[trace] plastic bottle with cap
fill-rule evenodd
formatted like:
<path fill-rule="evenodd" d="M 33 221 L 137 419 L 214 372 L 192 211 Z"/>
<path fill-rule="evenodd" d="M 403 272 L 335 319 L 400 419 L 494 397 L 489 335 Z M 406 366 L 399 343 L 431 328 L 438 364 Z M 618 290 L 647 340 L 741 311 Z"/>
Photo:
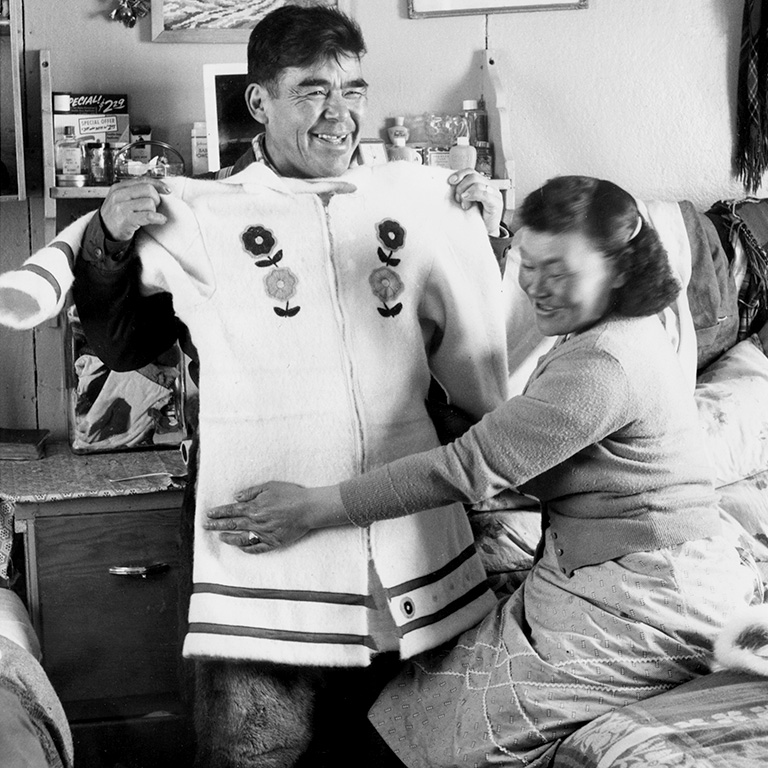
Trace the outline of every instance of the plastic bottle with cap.
<path fill-rule="evenodd" d="M 421 163 L 421 156 L 415 148 L 407 145 L 404 137 L 400 136 L 394 139 L 392 146 L 387 148 L 388 159 L 391 161 L 405 161 Z"/>
<path fill-rule="evenodd" d="M 452 170 L 473 169 L 475 168 L 477 157 L 476 149 L 470 144 L 468 136 L 457 136 L 454 144 L 449 151 L 449 166 Z"/>
<path fill-rule="evenodd" d="M 387 131 L 391 143 L 394 145 L 396 138 L 401 137 L 404 139 L 404 143 L 407 143 L 410 133 L 409 129 L 404 125 L 404 117 L 400 116 L 394 118 L 394 123 Z"/>

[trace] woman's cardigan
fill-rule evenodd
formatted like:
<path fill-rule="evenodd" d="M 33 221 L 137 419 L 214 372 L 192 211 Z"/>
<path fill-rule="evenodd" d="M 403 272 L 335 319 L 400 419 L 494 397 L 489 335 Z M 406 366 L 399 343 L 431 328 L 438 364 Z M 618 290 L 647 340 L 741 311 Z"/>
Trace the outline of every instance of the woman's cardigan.
<path fill-rule="evenodd" d="M 696 407 L 671 344 L 659 320 L 655 318 L 609 319 L 559 344 L 540 361 L 524 391 L 487 416 L 451 445 L 402 460 L 342 484 L 342 498 L 350 519 L 358 526 L 456 500 L 473 503 L 511 486 L 540 499 L 546 511 L 560 569 L 569 574 L 579 567 L 614 559 L 631 552 L 656 549 L 719 533 L 719 515 Z"/>
<path fill-rule="evenodd" d="M 452 201 L 446 171 L 396 163 L 353 169 L 342 178 L 354 191 L 337 195 L 338 183 L 282 179 L 258 164 L 222 182 L 168 179 L 173 195 L 163 196 L 161 208 L 169 223 L 143 229 L 137 240 L 144 282 L 150 289 L 172 293 L 175 312 L 187 326 L 200 355 L 200 457 L 197 493 L 193 586 L 185 655 L 268 660 L 282 663 L 350 666 L 367 664 L 376 648 L 370 630 L 373 587 L 369 583 L 369 559 L 383 587 L 403 658 L 437 646 L 479 621 L 494 604 L 463 508 L 456 504 L 362 530 L 353 526 L 318 531 L 289 547 L 259 555 L 247 554 L 202 527 L 208 508 L 231 502 L 237 490 L 271 479 L 318 485 L 337 482 L 408 454 L 439 444 L 424 404 L 432 374 L 455 404 L 478 418 L 505 400 L 507 375 L 501 289 L 498 269 L 478 210 L 464 211 Z"/>

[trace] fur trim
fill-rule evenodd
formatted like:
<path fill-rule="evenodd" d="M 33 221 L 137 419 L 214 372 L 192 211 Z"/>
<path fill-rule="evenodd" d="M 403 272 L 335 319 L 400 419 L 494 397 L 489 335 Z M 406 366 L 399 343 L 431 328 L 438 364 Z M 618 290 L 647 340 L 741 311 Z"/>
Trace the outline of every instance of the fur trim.
<path fill-rule="evenodd" d="M 721 630 L 715 641 L 714 648 L 714 661 L 712 667 L 713 671 L 727 669 L 752 673 L 763 676 L 768 676 L 768 604 L 750 606 L 735 613 Z"/>

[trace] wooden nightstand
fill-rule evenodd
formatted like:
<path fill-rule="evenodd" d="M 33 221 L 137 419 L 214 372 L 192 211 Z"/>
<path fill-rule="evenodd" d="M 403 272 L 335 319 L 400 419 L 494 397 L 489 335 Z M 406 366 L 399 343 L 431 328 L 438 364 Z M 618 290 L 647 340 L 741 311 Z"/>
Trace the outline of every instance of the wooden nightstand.
<path fill-rule="evenodd" d="M 182 580 L 179 533 L 183 488 L 169 479 L 186 471 L 177 451 L 162 451 L 76 456 L 64 445 L 50 445 L 44 460 L 23 462 L 0 462 L 0 501 L 13 513 L 15 533 L 23 538 L 27 606 L 41 643 L 43 666 L 61 700 L 74 733 L 76 768 L 165 768 L 190 764 L 191 745 L 180 697 L 179 591 Z"/>

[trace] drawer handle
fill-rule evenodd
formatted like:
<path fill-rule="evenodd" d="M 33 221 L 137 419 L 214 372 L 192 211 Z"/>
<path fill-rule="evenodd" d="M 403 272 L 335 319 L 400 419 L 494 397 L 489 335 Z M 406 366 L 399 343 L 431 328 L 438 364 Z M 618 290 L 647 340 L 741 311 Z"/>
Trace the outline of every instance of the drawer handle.
<path fill-rule="evenodd" d="M 146 578 L 151 575 L 158 574 L 167 571 L 170 567 L 168 563 L 162 562 L 158 562 L 145 565 L 126 565 L 110 566 L 109 573 L 113 575 L 132 577 Z"/>

